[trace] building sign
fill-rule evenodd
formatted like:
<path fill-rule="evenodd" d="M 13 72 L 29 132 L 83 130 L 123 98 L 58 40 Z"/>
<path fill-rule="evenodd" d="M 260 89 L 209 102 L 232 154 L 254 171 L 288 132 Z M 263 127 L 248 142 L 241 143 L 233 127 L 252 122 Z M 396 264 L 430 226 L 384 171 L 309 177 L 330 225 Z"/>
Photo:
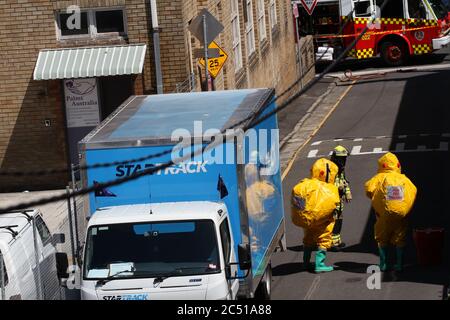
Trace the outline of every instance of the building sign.
<path fill-rule="evenodd" d="M 100 114 L 98 97 L 97 84 L 96 78 L 85 78 L 79 79 L 64 80 L 65 102 L 66 107 L 67 127 L 69 128 L 84 127 L 96 127 L 100 122 Z"/>
<path fill-rule="evenodd" d="M 303 6 L 310 16 L 313 12 L 317 4 L 318 0 L 301 0 L 301 2 Z"/>

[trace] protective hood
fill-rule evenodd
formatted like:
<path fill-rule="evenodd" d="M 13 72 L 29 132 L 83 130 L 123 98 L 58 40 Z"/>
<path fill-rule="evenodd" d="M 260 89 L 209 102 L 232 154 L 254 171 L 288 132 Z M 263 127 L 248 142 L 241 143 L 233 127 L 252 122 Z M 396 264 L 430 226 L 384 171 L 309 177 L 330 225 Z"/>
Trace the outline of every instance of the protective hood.
<path fill-rule="evenodd" d="M 329 160 L 324 158 L 321 158 L 314 163 L 311 169 L 311 177 L 312 179 L 316 179 L 320 181 L 334 184 L 335 179 L 338 172 L 338 168 L 336 164 Z M 326 180 L 328 176 L 328 181 L 326 181 Z M 327 173 L 328 170 L 328 175 Z"/>
<path fill-rule="evenodd" d="M 380 158 L 379 157 L 378 164 L 378 173 L 387 173 L 392 172 L 401 173 L 401 165 L 397 157 L 392 153 L 388 152 Z"/>

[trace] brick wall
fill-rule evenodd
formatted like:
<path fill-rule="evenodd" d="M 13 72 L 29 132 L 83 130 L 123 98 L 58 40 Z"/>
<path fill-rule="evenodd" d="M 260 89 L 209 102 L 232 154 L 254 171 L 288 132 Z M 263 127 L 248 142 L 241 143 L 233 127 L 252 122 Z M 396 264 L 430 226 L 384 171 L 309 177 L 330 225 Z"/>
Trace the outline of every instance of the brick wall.
<path fill-rule="evenodd" d="M 135 77 L 135 92 L 141 94 L 154 92 L 152 50 L 147 24 L 149 12 L 148 1 L 142 0 L 72 0 L 68 1 L 44 0 L 0 0 L 0 169 L 5 170 L 38 170 L 43 168 L 56 169 L 64 169 L 67 165 L 67 151 L 65 131 L 65 119 L 62 95 L 61 81 L 33 81 L 33 73 L 38 54 L 41 49 L 104 45 L 112 45 L 128 43 L 148 43 L 149 47 L 145 60 L 143 74 Z M 71 5 L 78 5 L 82 8 L 126 6 L 128 39 L 117 38 L 98 40 L 89 39 L 57 41 L 55 21 L 55 11 L 64 10 Z M 68 175 L 58 175 L 23 179 L 4 177 L 0 178 L 0 191 L 14 191 L 64 187 L 67 183 Z M 51 127 L 45 127 L 45 120 L 51 120 Z"/>
<path fill-rule="evenodd" d="M 153 45 L 149 27 L 150 8 L 148 0 L 0 0 L 0 169 L 5 170 L 16 170 L 61 169 L 67 166 L 67 152 L 61 81 L 33 81 L 33 71 L 40 49 L 104 45 L 147 43 L 148 47 L 142 74 L 133 76 L 135 94 L 151 94 L 157 91 L 153 65 Z M 186 80 L 191 72 L 195 72 L 197 85 L 199 91 L 198 63 L 191 53 L 194 48 L 201 48 L 200 44 L 187 30 L 189 22 L 205 7 L 223 23 L 225 29 L 215 40 L 230 56 L 215 82 L 216 90 L 253 87 L 275 87 L 278 93 L 284 90 L 299 74 L 294 41 L 291 6 L 289 0 L 277 0 L 278 24 L 274 30 L 270 29 L 269 14 L 269 0 L 265 0 L 267 39 L 264 45 L 259 38 L 257 19 L 257 2 L 253 0 L 253 11 L 256 47 L 256 52 L 250 62 L 247 56 L 243 4 L 244 0 L 239 0 L 239 7 L 243 65 L 242 70 L 234 70 L 232 46 L 231 13 L 231 0 L 157 0 L 160 27 L 161 55 L 164 89 L 166 93 L 175 91 L 177 84 Z M 79 5 L 82 9 L 100 7 L 123 7 L 126 11 L 128 38 L 111 38 L 100 40 L 87 39 L 58 41 L 56 35 L 55 12 L 66 8 L 71 5 Z M 0 178 L 0 191 L 65 187 L 68 179 L 67 174 L 35 178 Z M 304 64 L 314 61 L 306 56 L 313 42 L 309 41 L 304 46 Z M 46 119 L 51 121 L 50 128 L 44 125 Z"/>

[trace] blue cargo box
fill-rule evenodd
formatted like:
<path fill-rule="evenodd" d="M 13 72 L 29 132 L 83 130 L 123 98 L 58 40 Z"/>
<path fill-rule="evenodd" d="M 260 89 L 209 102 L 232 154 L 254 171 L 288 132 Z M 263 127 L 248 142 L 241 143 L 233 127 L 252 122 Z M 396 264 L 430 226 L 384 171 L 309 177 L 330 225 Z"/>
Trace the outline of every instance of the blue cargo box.
<path fill-rule="evenodd" d="M 102 207 L 133 204 L 188 201 L 223 201 L 228 209 L 235 243 L 250 243 L 252 255 L 252 279 L 261 277 L 276 246 L 285 247 L 283 196 L 279 163 L 279 140 L 277 119 L 275 115 L 235 139 L 225 142 L 208 151 L 204 157 L 198 156 L 150 175 L 116 186 L 90 194 L 85 202 L 85 212 L 89 216 Z M 223 130 L 250 116 L 254 118 L 271 111 L 275 108 L 273 89 L 250 89 L 244 90 L 141 96 L 132 96 L 109 117 L 79 143 L 81 164 L 88 165 L 139 158 L 173 149 L 180 141 L 173 141 L 172 134 L 177 130 L 191 135 L 193 141 L 198 143 L 188 152 L 200 148 L 209 142 L 208 130 Z M 89 170 L 82 174 L 83 187 L 124 177 L 170 160 L 171 153 L 145 161 Z M 195 122 L 201 122 L 202 131 L 195 127 Z M 216 159 L 223 159 L 222 163 Z"/>

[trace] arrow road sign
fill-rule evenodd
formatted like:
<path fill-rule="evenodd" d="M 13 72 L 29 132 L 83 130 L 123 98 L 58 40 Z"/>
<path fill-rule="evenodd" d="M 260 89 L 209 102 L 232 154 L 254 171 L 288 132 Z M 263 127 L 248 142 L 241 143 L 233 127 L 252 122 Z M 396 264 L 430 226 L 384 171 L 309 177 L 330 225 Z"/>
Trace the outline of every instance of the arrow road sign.
<path fill-rule="evenodd" d="M 210 48 L 212 47 L 208 48 L 208 58 L 216 58 L 220 57 L 220 50 L 217 48 Z M 204 58 L 205 52 L 205 50 L 203 49 L 194 49 L 193 52 L 194 58 Z"/>
<path fill-rule="evenodd" d="M 224 52 L 222 48 L 219 47 L 217 43 L 213 41 L 209 46 L 209 49 L 217 49 L 221 52 L 220 53 L 219 57 L 215 58 L 208 59 L 208 68 L 209 72 L 213 78 L 216 78 L 219 73 L 220 72 L 228 57 L 228 55 Z M 198 62 L 204 67 L 205 65 L 205 59 L 201 58 Z"/>

